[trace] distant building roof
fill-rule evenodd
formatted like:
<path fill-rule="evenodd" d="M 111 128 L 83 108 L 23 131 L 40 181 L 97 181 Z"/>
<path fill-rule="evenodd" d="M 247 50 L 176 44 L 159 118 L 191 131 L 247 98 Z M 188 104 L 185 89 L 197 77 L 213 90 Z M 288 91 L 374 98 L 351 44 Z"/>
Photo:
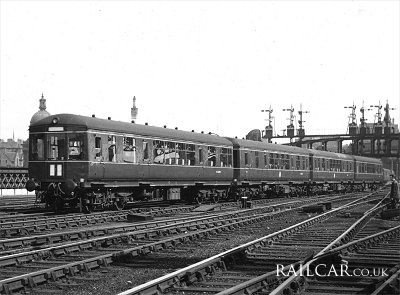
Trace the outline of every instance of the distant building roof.
<path fill-rule="evenodd" d="M 9 141 L 0 141 L 0 148 L 9 149 L 15 149 L 22 148 L 22 145 L 18 142 L 7 140 Z"/>

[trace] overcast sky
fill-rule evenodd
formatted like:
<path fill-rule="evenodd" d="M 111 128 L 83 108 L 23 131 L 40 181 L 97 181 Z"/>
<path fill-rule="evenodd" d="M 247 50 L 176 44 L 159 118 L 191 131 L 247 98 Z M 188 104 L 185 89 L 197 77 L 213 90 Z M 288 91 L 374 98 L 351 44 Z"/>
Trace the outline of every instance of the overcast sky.
<path fill-rule="evenodd" d="M 399 5 L 400 1 L 148 1 L 10 1 L 0 0 L 0 138 L 11 138 L 14 130 L 16 138 L 27 138 L 30 118 L 38 109 L 41 93 L 47 100 L 47 109 L 51 114 L 70 113 L 129 121 L 132 98 L 136 95 L 139 112 L 137 122 L 188 130 L 211 132 L 221 135 L 244 137 L 251 129 L 264 129 L 266 114 L 260 111 L 272 105 L 276 131 L 280 133 L 288 123 L 289 113 L 281 110 L 293 106 L 297 114 L 300 104 L 311 113 L 304 116 L 306 133 L 345 133 L 350 110 L 343 107 L 357 104 L 357 115 L 364 99 L 366 106 L 389 102 L 390 106 L 397 109 L 390 114 L 399 122 L 399 53 Z M 368 122 L 374 122 L 375 109 L 367 113 Z"/>

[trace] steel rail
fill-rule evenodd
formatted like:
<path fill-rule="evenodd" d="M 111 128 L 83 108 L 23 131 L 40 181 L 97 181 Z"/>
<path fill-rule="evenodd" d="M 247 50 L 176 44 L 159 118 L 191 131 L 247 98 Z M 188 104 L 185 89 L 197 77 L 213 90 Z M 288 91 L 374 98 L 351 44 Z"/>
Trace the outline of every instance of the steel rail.
<path fill-rule="evenodd" d="M 236 247 L 187 267 L 176 271 L 123 292 L 118 295 L 146 294 L 158 294 L 167 288 L 187 278 L 191 278 L 199 273 L 204 274 L 210 273 L 214 269 L 214 265 L 222 266 L 222 268 L 225 268 L 224 259 L 239 254 L 252 250 L 266 244 L 271 244 L 272 242 L 287 236 L 333 215 L 341 211 L 358 205 L 360 201 L 370 197 L 372 193 L 340 207 L 311 218 L 309 219 L 258 239 Z"/>
<path fill-rule="evenodd" d="M 104 256 L 104 255 L 70 264 L 68 264 L 68 269 L 62 266 L 24 275 L 17 277 L 4 280 L 0 282 L 4 292 L 20 288 L 24 286 L 32 286 L 45 280 L 51 278 L 56 279 L 63 276 L 90 269 L 105 265 L 119 259 L 119 257 L 128 255 L 135 256 L 153 251 L 157 251 L 170 246 L 170 245 L 182 243 L 186 240 L 198 238 L 200 235 L 207 236 L 212 232 L 217 232 L 237 227 L 250 222 L 258 222 L 263 219 L 269 219 L 273 216 L 280 216 L 290 211 L 295 212 L 298 208 L 277 211 L 279 212 L 267 212 L 264 217 L 255 217 L 251 216 L 246 220 L 234 223 L 229 223 L 225 225 L 219 226 L 218 225 L 225 222 L 218 221 L 216 228 L 213 228 L 184 235 L 181 235 L 175 238 L 166 239 L 161 241 L 112 253 Z M 39 258 L 36 253 L 30 253 L 33 255 L 25 258 L 16 256 L 12 257 L 10 263 L 13 264 L 12 259 L 17 258 L 16 261 L 22 263 L 25 259 L 29 260 Z M 78 249 L 72 246 L 67 252 L 72 252 Z M 246 213 L 254 214 L 253 210 L 248 209 Z M 318 202 L 321 200 L 307 200 L 307 203 L 314 201 Z M 87 243 L 85 247 L 92 247 Z M 269 210 L 270 206 L 264 207 Z M 286 206 L 288 202 L 282 205 Z M 116 239 L 108 239 L 112 241 Z M 63 268 L 63 272 L 59 270 Z"/>
<path fill-rule="evenodd" d="M 398 271 L 393 274 L 390 278 L 383 282 L 383 284 L 381 285 L 372 293 L 369 295 L 377 295 L 384 294 L 386 288 L 392 288 L 392 290 L 396 290 L 396 293 L 399 294 L 400 292 L 399 284 L 398 283 L 400 276 L 400 268 Z M 396 284 L 397 281 L 397 286 Z"/>
<path fill-rule="evenodd" d="M 219 292 L 218 295 L 239 294 L 251 294 L 263 288 L 267 288 L 269 284 L 279 285 L 275 290 L 271 290 L 270 295 L 279 294 L 289 294 L 299 289 L 304 285 L 305 281 L 304 277 L 300 276 L 301 270 L 297 270 L 295 274 L 283 281 L 283 282 L 276 278 L 276 271 L 272 271 L 237 285 L 222 292 Z M 304 261 L 300 261 L 297 263 L 302 265 L 302 269 L 306 269 L 310 264 L 315 262 L 317 257 L 323 254 L 330 249 L 351 239 L 364 224 L 365 226 L 365 221 L 373 215 L 373 212 L 377 213 L 378 210 L 382 209 L 382 206 L 377 206 L 382 202 L 380 202 L 369 210 L 365 211 L 368 212 L 358 220 L 349 228 L 322 250 L 303 266 Z M 376 212 L 371 210 L 375 208 Z"/>
<path fill-rule="evenodd" d="M 127 249 L 71 263 L 64 265 L 43 270 L 6 279 L 0 281 L 0 292 L 10 293 L 14 290 L 23 288 L 24 286 L 33 287 L 48 280 L 54 280 L 67 275 L 73 275 L 82 271 L 87 271 L 102 266 L 106 266 L 115 261 L 117 261 L 122 257 L 128 255 L 132 257 L 167 248 L 173 245 L 182 243 L 188 240 L 196 239 L 200 236 L 207 236 L 211 233 L 238 227 L 244 224 L 259 222 L 263 218 L 269 219 L 274 215 L 280 216 L 287 212 L 293 211 L 294 212 L 297 208 L 283 210 L 278 212 L 266 213 L 264 217 L 249 217 L 242 221 L 229 223 L 222 225 L 223 221 L 217 221 L 217 227 L 204 230 L 192 232 L 174 237 L 161 240 L 162 241 L 153 242 Z M 39 258 L 33 250 L 30 257 L 24 257 L 29 260 Z M 73 246 L 69 251 L 73 252 L 77 248 Z M 148 231 L 144 231 L 140 234 L 144 235 L 148 234 Z M 19 256 L 20 260 L 15 261 L 23 262 Z M 18 257 L 9 257 L 13 259 Z"/>
<path fill-rule="evenodd" d="M 354 241 L 349 242 L 340 246 L 336 248 L 331 249 L 320 255 L 313 258 L 317 259 L 321 259 L 344 252 L 349 253 L 354 252 L 360 249 L 365 249 L 371 246 L 376 245 L 380 243 L 384 240 L 400 235 L 400 225 L 395 227 L 394 227 L 374 234 Z"/>
<path fill-rule="evenodd" d="M 244 222 L 248 222 L 252 220 L 259 220 L 264 217 L 268 218 L 272 216 L 280 216 L 281 214 L 296 210 L 297 208 L 293 209 L 288 209 L 275 212 L 263 212 L 258 214 L 264 214 L 264 215 L 254 217 L 254 215 L 249 216 L 245 215 L 240 217 L 235 214 L 230 214 L 231 221 L 227 219 L 227 215 L 219 215 L 208 217 L 198 218 L 192 221 L 187 220 L 183 221 L 179 220 L 175 221 L 168 220 L 164 222 L 160 222 L 160 221 L 153 223 L 151 228 L 146 227 L 140 230 L 135 230 L 122 233 L 114 234 L 104 237 L 98 237 L 77 242 L 49 247 L 43 249 L 3 256 L 0 257 L 0 266 L 7 266 L 19 264 L 23 261 L 27 262 L 39 257 L 45 257 L 50 255 L 57 256 L 79 249 L 84 249 L 91 248 L 95 245 L 105 243 L 119 239 L 123 239 L 128 240 L 130 237 L 136 239 L 147 236 L 157 235 L 171 229 L 172 227 L 184 229 L 186 231 L 190 231 L 193 226 L 197 229 L 202 227 L 215 226 L 216 229 L 220 225 L 226 223 L 228 227 L 236 224 L 234 223 Z M 150 228 L 154 231 L 149 231 Z"/>
<path fill-rule="evenodd" d="M 53 243 L 88 238 L 92 237 L 125 232 L 156 228 L 166 225 L 172 225 L 178 222 L 199 219 L 198 214 L 193 216 L 187 216 L 179 218 L 159 220 L 142 223 L 118 225 L 104 227 L 84 230 L 70 231 L 41 235 L 0 240 L 0 249 L 8 249 L 18 247 L 23 247 L 47 243 Z M 254 209 L 250 209 L 230 212 L 224 212 L 207 215 L 206 219 L 215 218 L 222 219 L 232 216 L 252 214 L 254 212 L 268 210 L 271 208 L 267 206 Z M 278 204 L 286 207 L 287 203 Z"/>
<path fill-rule="evenodd" d="M 185 206 L 173 207 L 160 207 L 138 208 L 134 208 L 118 211 L 112 211 L 94 212 L 90 214 L 78 213 L 71 213 L 63 215 L 56 215 L 51 212 L 45 212 L 30 214 L 20 214 L 14 215 L 0 216 L 0 229 L 2 224 L 14 224 L 17 222 L 25 222 L 33 220 L 40 220 L 38 221 L 46 220 L 50 220 L 50 218 L 58 218 L 78 216 L 92 216 L 110 213 L 139 213 L 150 212 L 154 214 L 160 213 L 168 210 L 175 214 L 174 210 L 175 211 L 190 210 L 196 206 L 190 205 Z"/>
<path fill-rule="evenodd" d="M 380 206 L 381 202 L 380 202 L 369 210 L 367 210 L 363 216 L 354 224 L 340 236 L 315 255 L 315 257 L 305 265 L 302 268 L 306 268 L 317 261 L 319 257 L 326 253 L 333 248 L 340 246 L 340 243 L 345 244 L 349 242 L 352 237 L 356 234 L 356 230 L 358 230 L 363 226 L 364 226 L 369 219 L 376 215 L 379 211 L 383 209 L 386 205 Z M 287 294 L 287 292 L 293 292 L 295 288 L 296 290 L 304 288 L 305 282 L 305 278 L 301 274 L 301 270 L 297 270 L 295 274 L 288 278 L 274 290 L 269 295 L 280 295 Z M 387 198 L 388 194 L 383 198 L 383 199 Z"/>
<path fill-rule="evenodd" d="M 144 228 L 150 228 L 156 226 L 164 225 L 167 221 L 155 221 L 133 225 L 123 225 L 108 227 L 104 227 L 100 229 L 92 229 L 55 233 L 44 235 L 40 235 L 0 240 L 0 250 L 4 250 L 19 247 L 24 247 L 46 243 L 52 243 L 80 239 L 109 234 L 115 232 L 125 232 L 131 230 L 136 230 Z M 267 208 L 271 208 L 271 210 L 276 210 L 281 207 L 292 206 L 302 202 L 307 204 L 316 200 L 314 199 L 310 199 L 308 200 L 287 202 L 250 209 L 240 210 L 232 212 L 225 212 L 214 214 L 214 215 L 229 216 L 233 214 L 252 214 L 250 213 L 264 210 Z M 338 197 L 330 197 L 329 200 L 336 199 Z M 177 220 L 187 219 L 189 217 L 185 217 Z M 173 223 L 173 219 L 168 222 Z M 151 226 L 145 226 L 145 224 L 149 224 Z M 210 218 L 213 215 L 209 215 Z"/>
<path fill-rule="evenodd" d="M 351 253 L 370 248 L 378 245 L 385 241 L 395 238 L 398 238 L 400 235 L 400 225 L 395 227 L 382 231 L 348 243 L 336 248 L 332 249 L 317 257 L 315 263 L 324 259 L 338 255 L 347 255 Z M 376 295 L 380 294 L 385 291 L 386 288 L 396 289 L 395 283 L 400 277 L 400 264 L 397 264 L 396 266 L 389 270 L 390 277 L 382 276 L 377 278 L 378 282 L 376 285 L 379 287 L 370 295 Z"/>
<path fill-rule="evenodd" d="M 125 211 L 117 211 L 93 213 L 89 215 L 85 214 L 70 215 L 64 216 L 59 216 L 39 219 L 14 222 L 0 223 L 0 237 L 8 237 L 16 235 L 21 235 L 26 236 L 30 233 L 56 229 L 83 226 L 90 224 L 110 222 L 123 221 L 127 219 L 127 214 L 132 213 L 137 213 L 137 210 L 127 210 Z M 165 208 L 164 212 L 176 213 L 177 212 L 188 212 L 194 207 L 183 207 L 181 208 Z"/>

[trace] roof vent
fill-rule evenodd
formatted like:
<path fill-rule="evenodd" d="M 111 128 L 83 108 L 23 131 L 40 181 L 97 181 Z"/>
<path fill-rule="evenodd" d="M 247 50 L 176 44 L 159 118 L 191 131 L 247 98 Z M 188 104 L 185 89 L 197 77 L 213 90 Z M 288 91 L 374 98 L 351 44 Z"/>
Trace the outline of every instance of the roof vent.
<path fill-rule="evenodd" d="M 145 122 L 146 127 L 148 124 L 148 122 Z"/>
<path fill-rule="evenodd" d="M 202 134 L 204 134 L 204 131 L 201 131 Z"/>
<path fill-rule="evenodd" d="M 178 130 L 178 127 L 175 127 L 175 130 Z"/>
<path fill-rule="evenodd" d="M 92 117 L 95 118 L 95 114 L 92 114 Z"/>
<path fill-rule="evenodd" d="M 168 126 L 165 125 L 162 127 L 166 128 Z"/>
<path fill-rule="evenodd" d="M 190 131 L 193 132 L 194 132 L 194 130 Z"/>
<path fill-rule="evenodd" d="M 134 119 L 133 121 L 132 119 L 131 123 L 135 123 Z"/>
<path fill-rule="evenodd" d="M 111 117 L 108 117 L 108 120 L 111 120 Z"/>
<path fill-rule="evenodd" d="M 213 133 L 210 132 L 207 134 L 211 135 Z"/>

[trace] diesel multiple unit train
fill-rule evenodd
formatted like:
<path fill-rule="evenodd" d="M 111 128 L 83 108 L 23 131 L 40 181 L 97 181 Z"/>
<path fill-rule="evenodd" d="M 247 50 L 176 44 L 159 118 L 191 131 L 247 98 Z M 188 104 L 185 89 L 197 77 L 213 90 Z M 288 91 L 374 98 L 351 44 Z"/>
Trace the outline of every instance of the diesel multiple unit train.
<path fill-rule="evenodd" d="M 121 208 L 128 202 L 136 202 L 154 200 L 183 200 L 189 202 L 217 201 L 255 195 L 268 196 L 280 193 L 314 193 L 318 191 L 331 190 L 338 191 L 376 185 L 384 180 L 381 160 L 362 157 L 274 144 L 179 130 L 96 118 L 70 114 L 56 114 L 43 119 L 31 125 L 29 131 L 29 180 L 26 186 L 29 192 L 35 190 L 39 198 L 48 205 L 58 208 L 65 206 L 75 207 L 79 205 L 86 210 L 111 206 Z"/>

